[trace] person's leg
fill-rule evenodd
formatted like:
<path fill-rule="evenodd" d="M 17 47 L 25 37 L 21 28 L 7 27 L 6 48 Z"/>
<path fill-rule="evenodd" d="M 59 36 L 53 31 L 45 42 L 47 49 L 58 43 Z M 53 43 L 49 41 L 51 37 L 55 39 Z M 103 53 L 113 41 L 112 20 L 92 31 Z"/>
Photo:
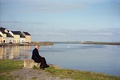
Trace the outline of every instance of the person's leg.
<path fill-rule="evenodd" d="M 40 68 L 46 68 L 50 66 L 48 64 L 47 66 L 46 60 L 43 56 L 41 59 L 41 63 Z"/>

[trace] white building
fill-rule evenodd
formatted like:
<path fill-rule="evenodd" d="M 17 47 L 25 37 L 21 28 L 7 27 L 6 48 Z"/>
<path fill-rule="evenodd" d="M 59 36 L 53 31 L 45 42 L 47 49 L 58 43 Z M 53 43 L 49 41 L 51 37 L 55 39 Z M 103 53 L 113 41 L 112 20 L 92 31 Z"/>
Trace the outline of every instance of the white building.
<path fill-rule="evenodd" d="M 7 43 L 13 43 L 14 41 L 14 37 L 9 33 L 7 33 L 6 42 Z"/>
<path fill-rule="evenodd" d="M 25 43 L 26 42 L 26 38 L 24 34 L 22 33 L 24 32 L 20 32 L 20 43 Z"/>

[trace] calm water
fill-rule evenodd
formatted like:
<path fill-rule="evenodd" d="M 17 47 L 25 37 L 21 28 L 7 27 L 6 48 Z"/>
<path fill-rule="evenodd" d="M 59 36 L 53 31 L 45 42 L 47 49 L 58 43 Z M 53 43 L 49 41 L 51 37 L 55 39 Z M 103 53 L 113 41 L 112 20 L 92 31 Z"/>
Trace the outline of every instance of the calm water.
<path fill-rule="evenodd" d="M 103 73 L 111 75 L 115 75 L 120 76 L 120 46 L 118 45 L 101 45 L 83 44 L 57 44 L 57 43 L 52 46 L 41 46 L 39 50 L 40 54 L 40 55 L 45 57 L 48 63 L 56 64 L 59 65 L 63 68 L 67 68 L 71 69 L 80 70 L 96 72 Z M 34 46 L 16 46 L 12 47 L 12 46 L 10 47 L 0 47 L 0 59 L 6 58 L 9 59 L 21 59 L 19 60 L 27 59 L 31 58 L 32 52 L 32 51 L 34 48 Z"/>

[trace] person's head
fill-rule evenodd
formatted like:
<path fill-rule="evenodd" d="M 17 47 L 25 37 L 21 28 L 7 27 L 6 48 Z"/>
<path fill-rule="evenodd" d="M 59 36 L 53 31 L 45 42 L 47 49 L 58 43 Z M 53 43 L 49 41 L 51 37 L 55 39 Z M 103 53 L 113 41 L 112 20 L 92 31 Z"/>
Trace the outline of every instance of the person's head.
<path fill-rule="evenodd" d="M 36 49 L 39 49 L 40 46 L 38 45 L 36 45 Z"/>

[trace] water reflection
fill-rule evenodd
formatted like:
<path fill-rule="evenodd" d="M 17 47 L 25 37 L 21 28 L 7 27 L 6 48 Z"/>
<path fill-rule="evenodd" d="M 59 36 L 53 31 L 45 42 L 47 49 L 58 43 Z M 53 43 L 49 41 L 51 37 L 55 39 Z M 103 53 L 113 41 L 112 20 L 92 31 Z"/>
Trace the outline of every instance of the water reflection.
<path fill-rule="evenodd" d="M 7 47 L 3 46 L 1 47 L 0 48 L 0 59 L 22 59 L 20 60 L 25 59 L 29 59 L 30 55 L 29 57 L 30 54 L 28 50 L 30 50 L 30 46 L 5 46 Z"/>

